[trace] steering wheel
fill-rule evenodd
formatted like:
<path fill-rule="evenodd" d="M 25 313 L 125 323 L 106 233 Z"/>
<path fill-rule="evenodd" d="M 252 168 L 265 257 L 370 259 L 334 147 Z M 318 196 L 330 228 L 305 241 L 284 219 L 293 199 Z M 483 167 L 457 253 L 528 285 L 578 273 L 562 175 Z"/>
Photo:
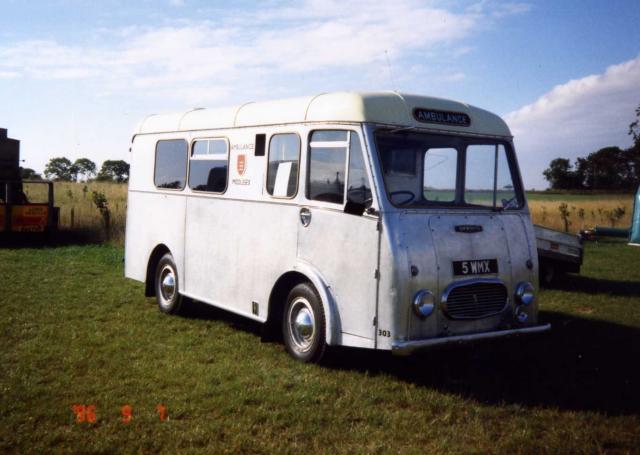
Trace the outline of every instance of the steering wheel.
<path fill-rule="evenodd" d="M 394 196 L 401 195 L 407 195 L 408 199 L 405 200 L 400 202 L 397 202 L 397 205 L 404 205 L 408 204 L 414 200 L 415 198 L 415 194 L 410 191 L 406 190 L 401 190 L 397 191 L 394 191 L 389 193 L 389 195 L 392 199 Z"/>

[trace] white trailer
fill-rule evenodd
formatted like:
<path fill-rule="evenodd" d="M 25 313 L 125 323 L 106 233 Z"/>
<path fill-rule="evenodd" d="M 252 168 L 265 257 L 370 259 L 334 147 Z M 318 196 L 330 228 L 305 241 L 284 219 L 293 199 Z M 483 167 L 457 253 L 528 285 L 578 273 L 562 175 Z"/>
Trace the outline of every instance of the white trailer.
<path fill-rule="evenodd" d="M 566 272 L 579 273 L 583 262 L 583 257 L 584 251 L 581 237 L 534 224 L 539 262 L 539 277 L 542 284 L 550 285 Z"/>
<path fill-rule="evenodd" d="M 149 116 L 138 125 L 132 140 L 125 250 L 125 276 L 145 282 L 147 295 L 156 295 L 160 310 L 173 314 L 189 297 L 265 323 L 265 332 L 281 332 L 288 351 L 300 361 L 319 361 L 327 344 L 389 350 L 401 355 L 431 346 L 549 330 L 549 325 L 537 325 L 538 264 L 536 243 L 509 129 L 498 116 L 471 106 L 446 99 L 392 93 L 337 93 L 262 103 L 250 103 L 227 109 L 198 109 L 178 114 Z"/>

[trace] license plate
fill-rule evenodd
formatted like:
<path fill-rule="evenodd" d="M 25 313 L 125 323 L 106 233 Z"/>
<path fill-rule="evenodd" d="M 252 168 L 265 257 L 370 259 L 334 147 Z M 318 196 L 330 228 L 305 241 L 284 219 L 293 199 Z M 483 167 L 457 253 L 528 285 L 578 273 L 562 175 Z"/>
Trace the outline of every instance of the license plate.
<path fill-rule="evenodd" d="M 497 259 L 483 259 L 479 260 L 453 261 L 453 275 L 471 275 L 494 274 L 498 274 L 498 266 Z"/>

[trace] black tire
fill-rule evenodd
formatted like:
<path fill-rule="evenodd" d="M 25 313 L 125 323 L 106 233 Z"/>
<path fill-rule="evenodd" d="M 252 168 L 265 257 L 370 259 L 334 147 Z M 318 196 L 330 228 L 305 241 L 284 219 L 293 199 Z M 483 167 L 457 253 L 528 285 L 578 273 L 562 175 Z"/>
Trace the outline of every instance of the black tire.
<path fill-rule="evenodd" d="M 172 314 L 177 314 L 181 309 L 184 299 L 182 295 L 178 292 L 179 286 L 179 280 L 176 266 L 171 253 L 165 253 L 160 260 L 156 268 L 155 279 L 155 289 L 156 299 L 159 308 L 163 313 Z"/>
<path fill-rule="evenodd" d="M 320 297 L 314 287 L 309 283 L 301 283 L 294 287 L 288 295 L 282 322 L 282 329 L 285 346 L 290 355 L 295 359 L 307 363 L 319 363 L 325 352 L 326 348 L 325 332 L 326 324 L 325 317 Z"/>

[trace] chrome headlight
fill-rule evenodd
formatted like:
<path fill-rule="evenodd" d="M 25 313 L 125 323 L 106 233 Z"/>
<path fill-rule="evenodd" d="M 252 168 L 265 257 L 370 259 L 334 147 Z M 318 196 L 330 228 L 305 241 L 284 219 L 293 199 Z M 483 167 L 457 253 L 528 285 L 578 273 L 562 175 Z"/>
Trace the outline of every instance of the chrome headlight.
<path fill-rule="evenodd" d="M 425 319 L 433 313 L 435 306 L 435 298 L 432 292 L 428 290 L 419 290 L 415 295 L 413 299 L 413 309 L 416 315 L 422 319 Z"/>
<path fill-rule="evenodd" d="M 527 282 L 522 282 L 517 285 L 516 291 L 516 303 L 521 304 L 527 306 L 533 303 L 535 299 L 535 288 L 531 283 Z"/>

